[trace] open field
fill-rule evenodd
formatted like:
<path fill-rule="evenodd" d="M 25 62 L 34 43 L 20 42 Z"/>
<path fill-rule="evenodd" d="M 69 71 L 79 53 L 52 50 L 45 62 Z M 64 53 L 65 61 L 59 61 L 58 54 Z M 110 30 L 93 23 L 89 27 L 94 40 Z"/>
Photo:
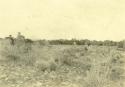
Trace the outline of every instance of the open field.
<path fill-rule="evenodd" d="M 25 46 L 20 47 L 8 45 L 1 45 L 0 54 L 0 87 L 124 87 L 125 74 L 124 71 L 125 56 L 125 52 L 123 51 L 119 51 L 118 52 L 117 47 L 103 46 L 89 46 L 87 47 L 83 45 L 80 46 L 76 45 L 54 45 L 44 46 L 32 45 L 31 49 L 27 50 Z"/>

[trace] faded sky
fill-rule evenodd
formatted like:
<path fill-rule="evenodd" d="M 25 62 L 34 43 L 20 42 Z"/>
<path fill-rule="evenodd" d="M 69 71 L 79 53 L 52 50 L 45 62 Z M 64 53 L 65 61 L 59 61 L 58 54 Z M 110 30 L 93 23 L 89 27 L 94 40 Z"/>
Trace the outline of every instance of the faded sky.
<path fill-rule="evenodd" d="M 0 37 L 4 37 L 10 34 L 15 35 L 19 31 L 21 32 L 27 37 L 35 39 L 41 38 L 42 40 L 43 38 L 50 39 L 60 39 L 58 38 L 68 39 L 72 38 L 83 39 L 88 38 L 86 39 L 106 40 L 106 39 L 113 40 L 120 40 L 125 39 L 125 0 L 0 0 Z"/>

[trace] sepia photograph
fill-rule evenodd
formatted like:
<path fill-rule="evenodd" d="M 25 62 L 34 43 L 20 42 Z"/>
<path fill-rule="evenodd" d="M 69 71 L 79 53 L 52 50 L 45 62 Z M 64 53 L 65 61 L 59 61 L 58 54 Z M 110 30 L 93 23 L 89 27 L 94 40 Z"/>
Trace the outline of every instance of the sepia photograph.
<path fill-rule="evenodd" d="M 0 87 L 125 87 L 125 0 L 0 0 Z"/>

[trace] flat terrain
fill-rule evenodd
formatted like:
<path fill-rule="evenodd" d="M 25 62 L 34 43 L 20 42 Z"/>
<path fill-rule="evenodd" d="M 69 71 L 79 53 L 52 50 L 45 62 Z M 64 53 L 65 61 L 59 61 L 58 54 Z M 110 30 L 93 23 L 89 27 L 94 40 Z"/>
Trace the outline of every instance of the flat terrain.
<path fill-rule="evenodd" d="M 65 45 L 60 45 L 40 46 L 34 45 L 30 48 L 32 49 L 27 50 L 27 47 L 23 46 L 22 47 L 12 46 L 7 46 L 3 45 L 5 46 L 1 46 L 0 53 L 0 87 L 124 87 L 123 83 L 125 79 L 124 67 L 125 59 L 125 52 L 123 51 L 118 51 L 116 47 L 96 46 L 89 46 Z"/>

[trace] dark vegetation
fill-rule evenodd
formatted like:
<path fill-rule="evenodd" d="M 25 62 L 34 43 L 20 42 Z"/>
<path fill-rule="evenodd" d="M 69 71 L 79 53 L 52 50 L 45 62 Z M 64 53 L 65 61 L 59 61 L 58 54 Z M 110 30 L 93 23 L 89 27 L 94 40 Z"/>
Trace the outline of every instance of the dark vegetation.
<path fill-rule="evenodd" d="M 6 39 L 10 40 L 10 44 L 15 45 L 13 44 L 17 44 L 15 43 L 20 40 L 20 42 L 24 42 L 30 44 L 32 43 L 33 45 L 33 43 L 41 45 L 86 45 L 91 46 L 89 45 L 98 46 L 117 46 L 119 48 L 125 48 L 125 41 L 124 40 L 120 41 L 114 41 L 108 40 L 102 41 L 92 40 L 84 39 L 80 40 L 74 39 L 69 39 L 71 40 L 65 39 L 51 40 L 44 40 L 46 39 L 40 40 L 35 40 L 35 41 L 31 39 L 27 39 L 22 35 L 20 34 L 22 33 L 18 33 L 18 34 L 17 38 L 12 37 L 12 35 L 8 35 L 10 36 L 5 38 L 5 39 L 1 38 L 0 39 L 1 41 Z"/>

